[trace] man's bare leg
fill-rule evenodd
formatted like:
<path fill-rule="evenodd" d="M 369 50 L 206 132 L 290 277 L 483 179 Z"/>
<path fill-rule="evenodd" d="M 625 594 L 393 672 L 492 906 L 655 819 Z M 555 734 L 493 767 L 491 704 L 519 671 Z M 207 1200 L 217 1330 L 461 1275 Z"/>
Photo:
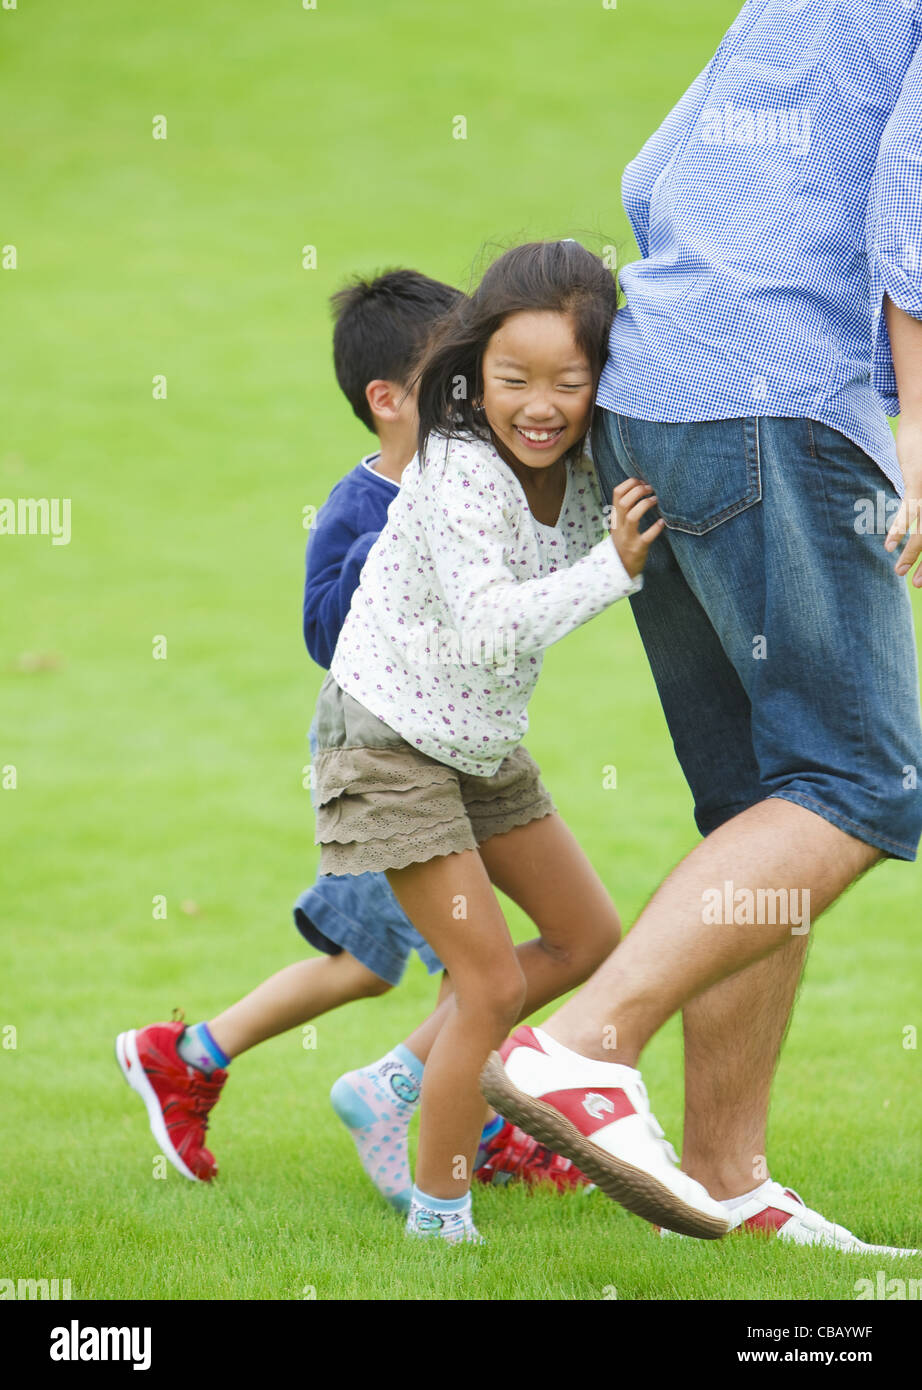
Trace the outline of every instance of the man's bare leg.
<path fill-rule="evenodd" d="M 685 1115 L 682 1168 L 718 1200 L 738 1196 L 756 1187 L 768 1177 L 766 1131 L 771 1085 L 806 956 L 809 935 L 793 937 L 770 956 L 718 984 L 684 1006 L 683 1017 L 685 1048 Z"/>
<path fill-rule="evenodd" d="M 803 929 L 775 921 L 746 925 L 707 922 L 704 909 L 710 895 L 730 882 L 734 890 L 787 890 L 791 904 L 809 891 L 809 920 L 811 924 L 855 879 L 882 856 L 878 850 L 850 836 L 813 812 L 779 799 L 769 799 L 746 810 L 707 837 L 672 872 L 649 903 L 626 938 L 583 988 L 542 1026 L 549 1035 L 586 1057 L 634 1066 L 645 1044 L 669 1017 L 705 991 L 790 944 Z M 737 1085 L 757 1084 L 750 1057 L 738 1074 Z M 729 1013 L 739 1033 L 745 1036 L 751 1029 L 738 1006 Z M 779 1043 L 785 1023 L 775 1020 Z"/>

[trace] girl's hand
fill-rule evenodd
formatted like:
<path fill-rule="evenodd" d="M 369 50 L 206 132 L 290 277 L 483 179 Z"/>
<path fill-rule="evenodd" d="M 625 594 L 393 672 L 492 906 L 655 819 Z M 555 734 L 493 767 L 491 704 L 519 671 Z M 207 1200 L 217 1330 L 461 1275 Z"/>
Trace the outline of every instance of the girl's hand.
<path fill-rule="evenodd" d="M 614 489 L 610 533 L 615 547 L 628 574 L 634 579 L 643 570 L 650 546 L 666 526 L 662 517 L 641 533 L 638 528 L 639 520 L 658 503 L 651 486 L 635 478 L 629 478 Z"/>

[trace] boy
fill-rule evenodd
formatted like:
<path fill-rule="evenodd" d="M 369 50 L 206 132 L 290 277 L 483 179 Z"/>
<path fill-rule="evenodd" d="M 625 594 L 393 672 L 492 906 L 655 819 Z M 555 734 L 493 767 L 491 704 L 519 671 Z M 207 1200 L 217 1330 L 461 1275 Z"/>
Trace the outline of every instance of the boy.
<path fill-rule="evenodd" d="M 298 899 L 293 913 L 300 933 L 324 955 L 285 967 L 215 1019 L 186 1028 L 181 1019 L 120 1034 L 115 1051 L 124 1076 L 145 1102 L 154 1136 L 171 1163 L 189 1180 L 211 1181 L 218 1167 L 204 1140 L 209 1115 L 224 1086 L 230 1061 L 256 1044 L 353 1000 L 383 994 L 399 982 L 411 950 L 416 949 L 432 974 L 442 966 L 399 908 L 383 875 L 364 876 L 320 879 Z M 368 282 L 359 281 L 334 295 L 334 363 L 337 380 L 358 418 L 378 437 L 380 447 L 337 483 L 318 515 L 307 550 L 302 629 L 309 652 L 320 665 L 328 667 L 365 558 L 384 523 L 404 469 L 415 452 L 418 421 L 414 394 L 408 390 L 414 367 L 438 321 L 460 299 L 459 291 L 411 270 L 395 270 Z M 418 1094 L 423 1063 L 400 1046 L 379 1062 L 338 1082 L 341 1104 L 369 1174 L 389 1200 L 401 1199 L 381 1170 L 388 1165 L 363 1151 L 377 1144 L 376 1124 L 368 1116 L 386 1114 L 393 1100 L 409 1122 Z"/>

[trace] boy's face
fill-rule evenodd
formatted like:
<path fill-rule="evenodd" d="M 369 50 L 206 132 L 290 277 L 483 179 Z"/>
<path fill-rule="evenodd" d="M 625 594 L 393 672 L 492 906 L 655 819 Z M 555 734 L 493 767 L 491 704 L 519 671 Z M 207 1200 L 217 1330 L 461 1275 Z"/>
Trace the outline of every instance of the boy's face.
<path fill-rule="evenodd" d="M 572 448 L 587 430 L 594 393 L 594 384 L 590 362 L 575 341 L 571 316 L 553 311 L 524 311 L 511 315 L 492 336 L 483 357 L 483 401 L 486 417 L 503 453 L 533 469 L 547 469 Z"/>

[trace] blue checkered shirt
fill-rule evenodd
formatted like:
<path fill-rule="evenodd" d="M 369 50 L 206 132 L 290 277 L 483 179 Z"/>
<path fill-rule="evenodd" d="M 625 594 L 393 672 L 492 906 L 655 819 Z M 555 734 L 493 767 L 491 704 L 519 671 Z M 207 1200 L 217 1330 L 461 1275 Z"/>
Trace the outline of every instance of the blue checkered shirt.
<path fill-rule="evenodd" d="M 922 0 L 748 0 L 712 60 L 625 172 L 622 197 L 644 259 L 622 268 L 620 279 L 628 306 L 616 319 L 597 401 L 611 410 L 646 420 L 695 421 L 763 415 L 816 419 L 844 433 L 874 458 L 899 491 L 903 488 L 887 416 L 899 413 L 899 402 L 882 302 L 885 295 L 909 314 L 922 319 Z"/>

